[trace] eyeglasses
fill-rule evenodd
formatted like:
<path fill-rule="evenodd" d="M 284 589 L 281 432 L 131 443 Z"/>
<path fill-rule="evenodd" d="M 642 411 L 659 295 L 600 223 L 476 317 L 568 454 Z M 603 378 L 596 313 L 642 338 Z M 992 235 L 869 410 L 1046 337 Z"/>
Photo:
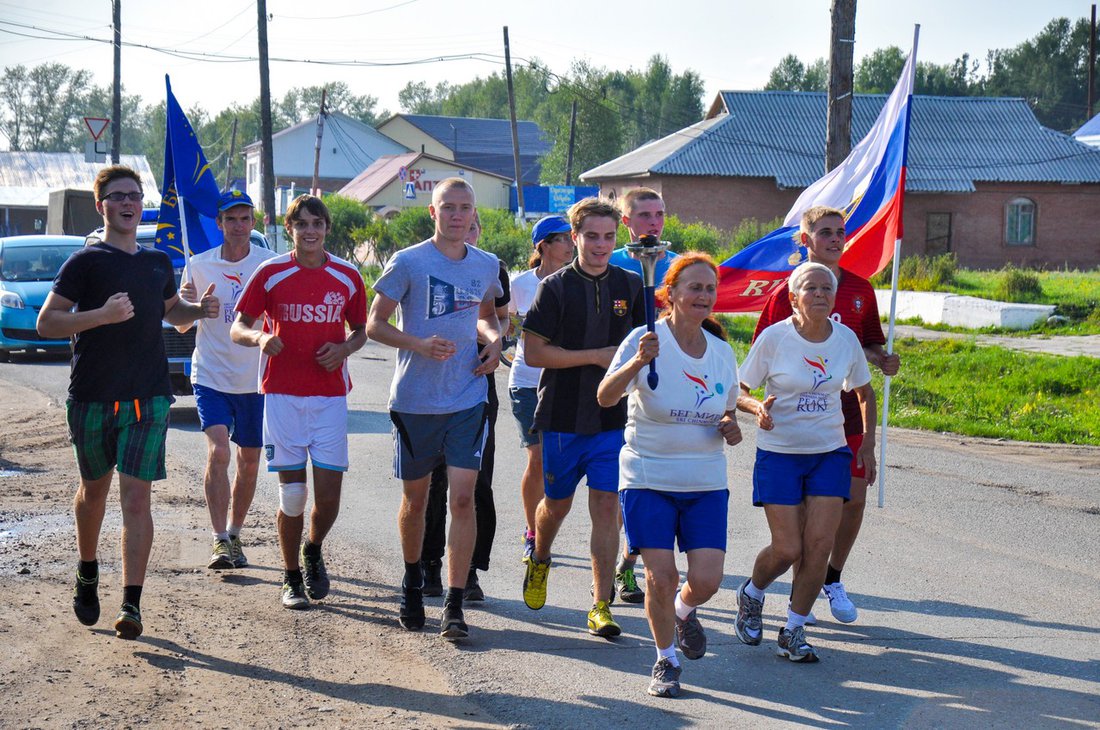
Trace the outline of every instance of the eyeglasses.
<path fill-rule="evenodd" d="M 139 191 L 129 192 L 120 192 L 116 191 L 105 195 L 99 200 L 108 200 L 117 203 L 127 200 L 134 202 L 141 202 L 143 199 L 143 192 Z"/>

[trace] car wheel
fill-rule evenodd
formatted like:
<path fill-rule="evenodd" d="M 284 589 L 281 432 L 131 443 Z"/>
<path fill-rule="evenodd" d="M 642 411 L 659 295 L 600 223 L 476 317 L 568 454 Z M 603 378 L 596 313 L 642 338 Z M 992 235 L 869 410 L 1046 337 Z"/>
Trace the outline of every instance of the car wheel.
<path fill-rule="evenodd" d="M 6 350 L 0 350 L 0 363 L 6 363 L 11 361 L 10 355 L 10 351 Z"/>

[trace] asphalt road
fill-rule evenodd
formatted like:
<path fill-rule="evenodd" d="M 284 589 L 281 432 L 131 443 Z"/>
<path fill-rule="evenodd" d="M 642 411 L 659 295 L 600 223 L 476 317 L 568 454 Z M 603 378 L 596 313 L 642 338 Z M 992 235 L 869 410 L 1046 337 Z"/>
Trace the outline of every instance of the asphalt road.
<path fill-rule="evenodd" d="M 746 442 L 727 450 L 731 495 L 730 542 L 722 591 L 699 614 L 709 636 L 708 656 L 685 664 L 683 698 L 661 701 L 644 694 L 654 652 L 641 606 L 614 608 L 625 634 L 613 642 L 588 636 L 584 630 L 589 597 L 588 519 L 582 498 L 556 543 L 547 607 L 535 613 L 523 606 L 518 482 L 524 464 L 505 391 L 506 370 L 499 372 L 497 385 L 504 405 L 498 426 L 496 493 L 498 528 L 492 568 L 482 579 L 489 600 L 467 612 L 472 638 L 460 646 L 446 644 L 433 633 L 441 603 L 429 598 L 427 631 L 402 640 L 436 665 L 457 690 L 500 724 L 536 727 L 869 727 L 1100 727 L 1100 469 L 1100 450 L 1030 445 L 894 430 L 889 435 L 886 509 L 869 508 L 862 535 L 843 578 L 861 611 L 857 624 L 833 622 L 824 599 L 816 604 L 819 625 L 808 632 L 823 658 L 819 665 L 797 666 L 774 656 L 774 638 L 785 612 L 789 575 L 772 587 L 765 608 L 765 643 L 758 647 L 741 646 L 733 632 L 734 592 L 768 538 L 763 513 L 750 505 L 753 426 L 743 421 Z M 383 595 L 393 590 L 396 633 L 396 590 L 401 574 L 395 519 L 400 489 L 391 475 L 392 445 L 386 408 L 393 352 L 372 342 L 353 358 L 349 424 L 352 456 L 341 516 L 328 543 L 334 584 L 340 583 L 340 549 L 366 556 L 369 577 Z M 62 402 L 67 381 L 66 362 L 17 355 L 13 364 L 0 364 L 0 378 L 37 388 Z M 190 398 L 174 407 L 169 449 L 201 470 L 205 449 Z M 260 490 L 273 500 L 270 480 Z"/>

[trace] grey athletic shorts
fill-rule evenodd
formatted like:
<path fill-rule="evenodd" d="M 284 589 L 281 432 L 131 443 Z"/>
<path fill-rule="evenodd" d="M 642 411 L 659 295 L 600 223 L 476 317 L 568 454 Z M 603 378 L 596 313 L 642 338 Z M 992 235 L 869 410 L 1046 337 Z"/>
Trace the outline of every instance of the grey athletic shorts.
<path fill-rule="evenodd" d="M 413 414 L 390 411 L 394 440 L 394 477 L 404 480 L 417 480 L 429 475 L 434 468 L 442 462 L 452 467 L 480 470 L 487 433 L 484 402 L 464 411 L 448 414 Z"/>

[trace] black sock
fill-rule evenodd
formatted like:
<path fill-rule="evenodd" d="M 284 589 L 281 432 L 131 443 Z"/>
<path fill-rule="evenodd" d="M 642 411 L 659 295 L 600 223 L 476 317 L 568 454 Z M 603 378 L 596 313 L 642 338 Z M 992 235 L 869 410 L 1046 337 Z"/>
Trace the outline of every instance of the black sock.
<path fill-rule="evenodd" d="M 124 586 L 123 603 L 132 605 L 135 609 L 140 610 L 140 602 L 143 586 L 137 585 Z"/>
<path fill-rule="evenodd" d="M 824 583 L 826 585 L 840 582 L 841 574 L 841 570 L 834 569 L 830 563 L 827 568 L 827 572 Z"/>
<path fill-rule="evenodd" d="M 95 580 L 98 575 L 98 560 L 86 561 L 80 560 L 78 563 L 78 575 L 86 581 Z"/>
<path fill-rule="evenodd" d="M 301 584 L 303 581 L 302 572 L 300 568 L 293 570 L 284 570 L 284 583 L 293 584 Z"/>
<path fill-rule="evenodd" d="M 424 583 L 422 566 L 419 561 L 413 562 L 405 562 L 405 572 L 404 585 L 408 587 L 415 588 L 422 587 Z"/>
<path fill-rule="evenodd" d="M 321 555 L 321 543 L 313 543 L 308 540 L 306 540 L 303 545 L 303 553 L 311 558 L 319 558 Z"/>
<path fill-rule="evenodd" d="M 450 606 L 456 608 L 461 609 L 463 604 L 464 588 L 457 588 L 449 587 L 444 602 L 445 606 Z"/>

